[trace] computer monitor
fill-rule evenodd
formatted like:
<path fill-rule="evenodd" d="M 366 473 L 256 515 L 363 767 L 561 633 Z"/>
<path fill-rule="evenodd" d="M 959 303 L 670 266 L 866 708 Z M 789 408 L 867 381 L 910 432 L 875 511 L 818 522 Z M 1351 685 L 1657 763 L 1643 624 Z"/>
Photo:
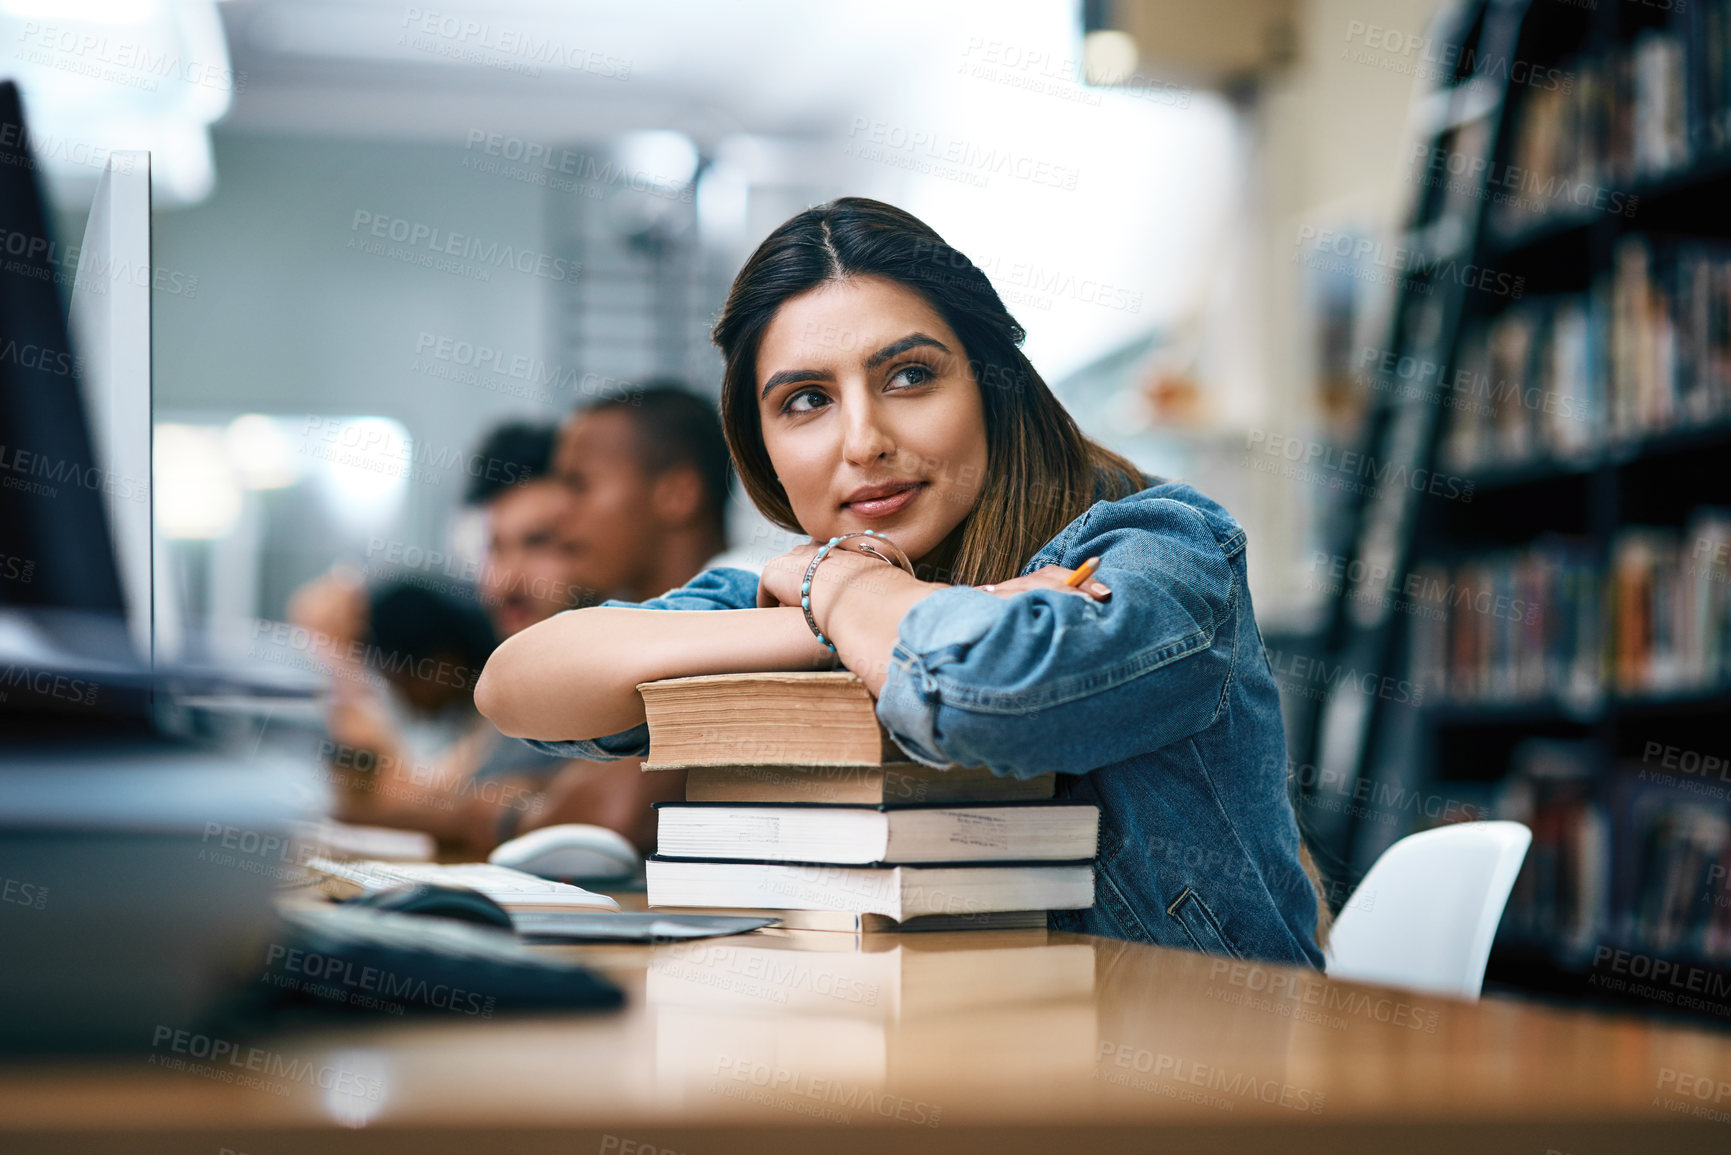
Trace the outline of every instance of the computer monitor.
<path fill-rule="evenodd" d="M 8 847 L 8 873 L 46 883 L 60 897 L 41 909 L 0 914 L 0 1048 L 144 1047 L 156 1024 L 202 1022 L 232 985 L 234 961 L 271 935 L 271 872 L 211 868 L 210 830 L 241 830 L 285 844 L 294 822 L 317 811 L 310 739 L 290 754 L 282 737 L 267 746 L 264 727 L 220 726 L 195 717 L 178 693 L 228 693 L 229 681 L 192 679 L 147 662 L 150 615 L 149 166 L 112 167 L 99 190 L 71 298 L 81 345 L 72 346 L 56 278 L 72 273 L 74 258 L 49 234 L 16 85 L 0 82 L 0 744 L 0 839 Z"/>
<path fill-rule="evenodd" d="M 185 702 L 215 702 L 279 712 L 287 700 L 310 703 L 322 686 L 318 675 L 285 664 L 187 662 L 172 599 L 160 597 L 152 508 L 151 284 L 149 154 L 114 152 L 93 204 L 84 246 L 75 253 L 50 235 L 16 84 L 0 81 L 0 729 L 167 724 L 185 722 Z M 70 336 L 59 289 L 75 270 Z M 157 695 L 167 690 L 177 713 L 165 714 Z"/>
<path fill-rule="evenodd" d="M 150 154 L 144 150 L 113 152 L 98 185 L 78 255 L 70 309 L 71 334 L 82 365 L 80 380 L 115 549 L 130 636 L 139 655 L 153 665 L 157 657 L 152 466 L 152 287 Z"/>
<path fill-rule="evenodd" d="M 110 542 L 109 519 L 102 492 L 104 481 L 88 431 L 81 379 L 85 370 L 69 339 L 56 279 L 65 262 L 65 251 L 50 234 L 36 177 L 18 89 L 13 82 L 0 82 L 0 608 L 17 606 L 123 616 L 127 609 L 121 576 Z"/>
<path fill-rule="evenodd" d="M 212 830 L 240 830 L 285 846 L 294 822 L 317 814 L 324 791 L 314 772 L 313 733 L 265 726 L 306 693 L 283 680 L 148 664 L 128 633 L 128 614 L 149 624 L 149 327 L 148 168 L 109 172 L 98 199 L 73 295 L 85 357 L 75 356 L 57 283 L 75 266 L 72 254 L 49 235 L 16 85 L 0 82 L 0 749 L 0 831 L 10 876 L 38 881 L 57 896 L 38 910 L 0 902 L 0 1048 L 146 1047 L 160 1024 L 203 1023 L 234 985 L 235 964 L 271 936 L 273 871 L 216 867 L 209 859 Z"/>

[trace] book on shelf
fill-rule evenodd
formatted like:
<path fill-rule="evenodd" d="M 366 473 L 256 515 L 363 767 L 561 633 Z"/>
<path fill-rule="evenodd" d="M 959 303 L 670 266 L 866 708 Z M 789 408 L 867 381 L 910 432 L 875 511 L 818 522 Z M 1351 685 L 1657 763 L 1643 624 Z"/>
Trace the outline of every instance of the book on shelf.
<path fill-rule="evenodd" d="M 1565 464 L 1589 460 L 1598 450 L 1662 433 L 1731 420 L 1731 245 L 1716 241 L 1655 239 L 1633 234 L 1618 241 L 1610 267 L 1581 292 L 1523 299 L 1463 333 L 1447 402 L 1451 417 L 1444 448 L 1446 462 L 1456 470 L 1546 462 Z"/>
<path fill-rule="evenodd" d="M 1726 870 L 1731 861 L 1731 784 L 1703 770 L 1702 763 L 1667 759 L 1662 746 L 1658 755 L 1620 764 L 1607 790 L 1606 806 L 1613 825 L 1613 871 L 1616 881 L 1608 924 L 1608 938 L 1653 954 L 1716 963 L 1731 962 L 1731 886 Z"/>
<path fill-rule="evenodd" d="M 1691 124 L 1698 153 L 1710 155 L 1731 148 L 1731 4 L 1724 0 L 1708 0 L 1693 6 L 1688 37 L 1690 54 L 1688 58 Z"/>
<path fill-rule="evenodd" d="M 1683 527 L 1625 526 L 1611 540 L 1607 572 L 1601 571 L 1586 541 L 1548 536 L 1523 549 L 1461 557 L 1451 567 L 1432 562 L 1415 568 L 1410 657 L 1413 681 L 1457 703 L 1555 700 L 1586 705 L 1595 702 L 1606 684 L 1624 696 L 1639 697 L 1716 689 L 1731 683 L 1731 510 L 1703 507 L 1691 512 Z"/>
<path fill-rule="evenodd" d="M 1497 807 L 1497 817 L 1522 822 L 1532 831 L 1533 839 L 1503 919 L 1508 932 L 1524 940 L 1552 943 L 1563 953 L 1577 955 L 1596 944 L 1607 921 L 1610 870 L 1609 831 L 1604 809 L 1595 799 L 1595 750 L 1591 743 L 1529 740 L 1516 749 Z"/>
<path fill-rule="evenodd" d="M 1724 0 L 1679 1 L 1661 6 L 1671 15 L 1665 23 L 1639 29 L 1625 41 L 1559 61 L 1554 69 L 1533 69 L 1533 76 L 1548 75 L 1571 82 L 1520 86 L 1513 118 L 1508 173 L 1497 180 L 1496 227 L 1501 234 L 1516 236 L 1549 218 L 1604 213 L 1636 217 L 1642 186 L 1723 156 L 1731 149 L 1731 5 Z"/>
<path fill-rule="evenodd" d="M 1412 590 L 1410 663 L 1412 680 L 1436 696 L 1459 703 L 1532 701 L 1549 698 L 1582 703 L 1597 700 L 1601 687 L 1602 581 L 1586 541 L 1548 536 L 1524 549 L 1459 557 L 1451 567 L 1434 562 L 1415 567 L 1408 589 Z"/>
<path fill-rule="evenodd" d="M 1725 901 L 1731 894 L 1725 883 L 1726 867 L 1731 858 L 1731 827 L 1726 806 L 1649 790 L 1634 800 L 1629 818 L 1638 841 L 1630 848 L 1639 867 L 1640 885 L 1635 888 L 1626 912 L 1627 932 L 1637 936 L 1657 954 L 1685 953 L 1708 958 L 1731 958 L 1731 920 Z"/>
<path fill-rule="evenodd" d="M 1602 360 L 1608 353 L 1595 335 L 1602 332 L 1608 304 L 1603 292 L 1529 299 L 1514 303 L 1496 317 L 1463 335 L 1458 371 L 1450 379 L 1449 410 L 1452 416 L 1444 451 L 1452 467 L 1462 470 L 1548 459 L 1577 460 L 1602 442 L 1607 372 Z"/>
<path fill-rule="evenodd" d="M 1534 839 L 1510 897 L 1499 934 L 1513 940 L 1550 946 L 1560 957 L 1580 963 L 1604 946 L 1708 964 L 1731 963 L 1731 784 L 1704 771 L 1705 761 L 1665 756 L 1663 745 L 1654 757 L 1612 764 L 1610 774 L 1599 774 L 1601 754 L 1594 742 L 1532 739 L 1517 748 L 1495 804 L 1495 816 L 1526 823 Z"/>
<path fill-rule="evenodd" d="M 1689 128 L 1685 115 L 1685 51 L 1680 37 L 1670 29 L 1646 29 L 1634 38 L 1631 47 L 1633 109 L 1632 156 L 1634 172 L 1643 175 L 1665 174 L 1690 163 Z"/>
<path fill-rule="evenodd" d="M 1624 694 L 1660 694 L 1722 685 L 1731 674 L 1731 571 L 1727 566 L 1731 528 L 1731 511 L 1704 507 L 1695 511 L 1684 528 L 1625 526 L 1613 540 L 1610 603 L 1616 686 Z"/>
<path fill-rule="evenodd" d="M 825 910 L 878 915 L 900 922 L 920 916 L 986 914 L 991 912 L 1087 908 L 1094 902 L 1092 863 L 1018 863 L 863 866 L 782 862 L 670 859 L 655 855 L 646 864 L 649 906 L 664 907 Z"/>
<path fill-rule="evenodd" d="M 865 807 L 813 804 L 744 805 L 688 802 L 656 804 L 660 858 L 720 858 L 867 865 L 912 863 L 1023 861 L 1071 861 L 1093 858 L 1097 848 L 1099 807 L 1081 802 L 1003 803 L 987 806 Z"/>

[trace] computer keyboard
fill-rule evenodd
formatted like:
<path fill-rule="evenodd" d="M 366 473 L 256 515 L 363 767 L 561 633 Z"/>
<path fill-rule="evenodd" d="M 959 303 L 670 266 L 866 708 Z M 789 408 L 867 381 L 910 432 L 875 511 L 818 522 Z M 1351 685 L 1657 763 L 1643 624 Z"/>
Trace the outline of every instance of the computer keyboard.
<path fill-rule="evenodd" d="M 264 970 L 254 988 L 272 1008 L 383 1013 L 387 1015 L 442 1013 L 487 1019 L 499 1013 L 531 1010 L 617 1007 L 624 999 L 619 988 L 587 967 L 527 948 L 508 933 L 448 919 L 324 904 L 284 906 L 281 910 L 282 930 L 267 946 Z"/>

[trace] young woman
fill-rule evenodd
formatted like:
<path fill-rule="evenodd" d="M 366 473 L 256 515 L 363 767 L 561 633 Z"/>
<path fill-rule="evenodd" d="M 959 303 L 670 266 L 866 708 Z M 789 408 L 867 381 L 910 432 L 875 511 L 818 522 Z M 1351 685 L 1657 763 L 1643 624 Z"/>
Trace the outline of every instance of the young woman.
<path fill-rule="evenodd" d="M 767 563 L 760 578 L 740 569 L 712 569 L 659 598 L 569 611 L 514 635 L 491 656 L 476 691 L 478 706 L 502 730 L 569 757 L 614 758 L 648 750 L 640 681 L 703 673 L 828 668 L 836 658 L 876 695 L 878 717 L 911 757 L 933 765 L 981 765 L 1015 778 L 1058 771 L 1058 796 L 1095 802 L 1102 812 L 1093 909 L 1051 913 L 1050 926 L 1246 958 L 1319 965 L 1316 903 L 1289 797 L 1280 706 L 1245 582 L 1245 533 L 1221 507 L 1185 484 L 1155 480 L 1083 436 L 1019 348 L 1024 335 L 982 272 L 915 217 L 878 201 L 845 197 L 795 216 L 767 238 L 738 275 L 713 335 L 726 360 L 721 407 L 733 460 L 751 500 L 775 524 L 815 540 Z M 847 546 L 831 550 L 811 574 L 808 623 L 801 583 L 820 542 L 866 529 L 883 535 L 915 562 L 915 575 Z M 1098 572 L 1075 588 L 1064 580 L 1096 556 Z"/>

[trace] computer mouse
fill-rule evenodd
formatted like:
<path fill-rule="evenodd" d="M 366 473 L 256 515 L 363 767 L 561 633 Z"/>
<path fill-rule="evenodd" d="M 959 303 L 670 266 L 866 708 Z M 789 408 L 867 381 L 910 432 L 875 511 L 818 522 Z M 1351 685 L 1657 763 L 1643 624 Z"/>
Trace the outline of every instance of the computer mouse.
<path fill-rule="evenodd" d="M 582 824 L 564 824 L 542 828 L 501 844 L 489 855 L 489 862 L 557 881 L 589 881 L 630 879 L 641 873 L 644 862 L 633 845 L 617 832 L 601 826 Z"/>
<path fill-rule="evenodd" d="M 390 887 L 350 900 L 349 905 L 377 910 L 446 918 L 509 931 L 513 930 L 512 918 L 506 910 L 490 897 L 470 888 L 419 883 Z"/>

